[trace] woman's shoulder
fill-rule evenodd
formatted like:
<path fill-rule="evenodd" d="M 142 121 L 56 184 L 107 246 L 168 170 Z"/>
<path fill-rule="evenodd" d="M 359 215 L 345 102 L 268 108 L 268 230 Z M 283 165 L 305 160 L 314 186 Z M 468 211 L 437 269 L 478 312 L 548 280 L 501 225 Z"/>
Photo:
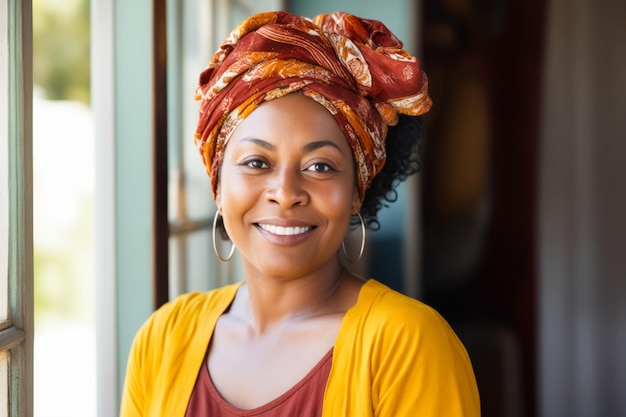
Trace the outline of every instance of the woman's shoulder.
<path fill-rule="evenodd" d="M 402 294 L 377 281 L 369 280 L 362 286 L 357 303 L 346 315 L 347 322 L 336 344 L 334 352 L 335 380 L 329 382 L 339 393 L 344 393 L 343 384 L 362 384 L 355 391 L 372 393 L 370 400 L 376 410 L 376 415 L 400 415 L 404 416 L 417 414 L 442 415 L 479 415 L 479 402 L 470 359 L 464 347 L 444 318 L 433 308 L 420 301 Z M 354 374 L 365 376 L 354 383 Z M 344 400 L 335 398 L 338 403 Z"/>
<path fill-rule="evenodd" d="M 406 335 L 428 334 L 432 336 L 438 334 L 446 338 L 454 333 L 447 322 L 435 309 L 421 301 L 403 294 L 375 280 L 368 280 L 363 286 L 356 305 L 356 320 L 363 320 L 363 325 L 368 327 L 381 328 L 376 332 L 400 332 Z"/>
<path fill-rule="evenodd" d="M 345 337 L 358 340 L 383 356 L 388 355 L 403 355 L 418 360 L 417 358 L 442 361 L 463 362 L 467 368 L 472 369 L 465 348 L 450 325 L 435 309 L 420 301 L 402 294 L 377 281 L 370 280 L 363 285 L 359 298 L 346 329 Z"/>
<path fill-rule="evenodd" d="M 418 317 L 427 319 L 440 316 L 433 308 L 421 301 L 403 294 L 376 280 L 370 279 L 362 287 L 357 304 L 368 311 L 370 315 L 387 316 L 397 319 L 405 318 L 410 320 Z"/>

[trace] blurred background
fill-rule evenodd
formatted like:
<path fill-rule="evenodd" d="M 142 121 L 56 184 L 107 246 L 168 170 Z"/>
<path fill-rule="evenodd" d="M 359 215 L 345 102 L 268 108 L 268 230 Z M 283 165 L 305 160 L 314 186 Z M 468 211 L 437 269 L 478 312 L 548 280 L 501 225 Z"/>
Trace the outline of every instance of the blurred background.
<path fill-rule="evenodd" d="M 372 0 L 297 1 L 263 0 L 90 0 L 33 0 L 35 275 L 35 415 L 40 416 L 116 416 L 127 354 L 133 334 L 153 309 L 182 292 L 210 289 L 241 278 L 238 268 L 214 261 L 210 240 L 213 209 L 208 180 L 191 139 L 198 110 L 193 98 L 198 75 L 224 36 L 239 21 L 256 11 L 282 9 L 309 16 L 339 10 L 384 21 L 420 59 L 429 77 L 434 108 L 426 117 L 421 174 L 399 187 L 398 201 L 382 212 L 380 230 L 369 233 L 365 260 L 356 267 L 362 275 L 374 277 L 437 308 L 450 322 L 467 347 L 475 367 L 485 417 L 559 417 L 626 416 L 626 259 L 624 252 L 626 237 L 626 57 L 626 2 L 601 0 L 398 0 L 391 3 Z"/>
<path fill-rule="evenodd" d="M 94 299 L 94 214 L 93 199 L 95 182 L 94 128 L 90 94 L 90 0 L 33 0 L 33 70 L 34 86 L 33 109 L 33 159 L 35 315 L 34 373 L 34 416 L 42 417 L 96 416 L 96 343 Z"/>

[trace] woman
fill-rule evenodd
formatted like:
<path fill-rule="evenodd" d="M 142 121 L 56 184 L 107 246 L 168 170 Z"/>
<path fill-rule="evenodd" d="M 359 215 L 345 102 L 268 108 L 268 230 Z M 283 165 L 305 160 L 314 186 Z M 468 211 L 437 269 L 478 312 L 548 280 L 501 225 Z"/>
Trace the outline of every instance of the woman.
<path fill-rule="evenodd" d="M 416 145 L 419 116 L 430 109 L 426 79 L 417 60 L 402 50 L 400 41 L 381 23 L 338 12 L 309 20 L 278 11 L 252 16 L 232 31 L 201 76 L 198 97 L 201 102 L 196 141 L 211 179 L 217 208 L 216 225 L 240 253 L 245 275 L 243 282 L 210 292 L 184 295 L 155 312 L 138 333 L 130 353 L 121 416 L 472 416 L 479 415 L 478 393 L 468 355 L 446 322 L 434 310 L 373 280 L 365 281 L 349 273 L 339 260 L 342 251 L 348 259 L 361 257 L 347 254 L 343 241 L 353 217 L 360 223 L 364 240 L 365 226 L 377 225 L 376 214 L 397 183 L 416 170 Z M 216 256 L 225 261 L 231 257 L 216 251 Z"/>

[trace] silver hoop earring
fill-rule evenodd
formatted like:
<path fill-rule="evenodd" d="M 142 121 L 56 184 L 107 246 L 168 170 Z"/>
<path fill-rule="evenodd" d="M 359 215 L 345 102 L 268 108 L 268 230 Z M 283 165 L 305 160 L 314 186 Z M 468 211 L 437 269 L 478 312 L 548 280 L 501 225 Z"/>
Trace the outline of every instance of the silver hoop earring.
<path fill-rule="evenodd" d="M 232 257 L 234 253 L 235 247 L 234 242 L 227 257 L 223 258 L 219 253 L 217 248 L 216 239 L 216 232 L 217 220 L 219 215 L 219 211 L 216 211 L 213 222 L 213 226 L 212 237 L 213 248 L 217 258 L 221 261 L 224 262 L 229 262 Z"/>
<path fill-rule="evenodd" d="M 358 257 L 354 260 L 349 257 L 346 251 L 345 244 L 342 240 L 342 250 L 345 257 L 347 261 L 351 263 L 355 263 L 359 261 L 362 257 L 364 252 L 366 237 L 366 230 L 364 221 L 362 217 L 358 211 L 356 214 L 358 217 L 360 221 L 362 234 L 361 244 Z"/>

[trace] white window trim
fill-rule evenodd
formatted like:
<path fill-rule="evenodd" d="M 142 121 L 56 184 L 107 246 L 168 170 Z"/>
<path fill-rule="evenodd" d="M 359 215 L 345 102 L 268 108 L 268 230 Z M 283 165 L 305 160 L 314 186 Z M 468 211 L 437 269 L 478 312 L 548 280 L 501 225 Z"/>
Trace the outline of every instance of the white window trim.
<path fill-rule="evenodd" d="M 118 362 L 117 347 L 118 341 L 116 325 L 117 321 L 116 296 L 116 251 L 115 247 L 116 237 L 115 147 L 114 68 L 114 0 L 96 0 L 92 1 L 91 22 L 92 45 L 91 49 L 92 75 L 92 104 L 95 126 L 96 172 L 95 187 L 97 191 L 94 196 L 95 208 L 95 286 L 97 357 L 97 416 L 116 416 L 119 411 Z"/>

